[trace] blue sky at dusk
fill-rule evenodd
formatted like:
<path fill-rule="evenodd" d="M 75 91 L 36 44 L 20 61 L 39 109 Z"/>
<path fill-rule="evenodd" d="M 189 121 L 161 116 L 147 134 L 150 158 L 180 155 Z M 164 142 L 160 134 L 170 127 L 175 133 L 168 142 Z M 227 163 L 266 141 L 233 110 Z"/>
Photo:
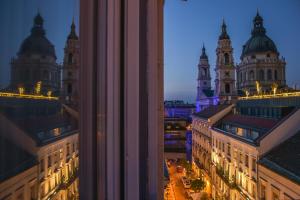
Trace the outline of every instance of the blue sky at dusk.
<path fill-rule="evenodd" d="M 212 86 L 214 86 L 214 81 L 215 75 L 214 71 L 216 58 L 215 53 L 217 45 L 217 40 L 221 30 L 221 24 L 223 17 L 227 25 L 227 30 L 231 38 L 234 53 L 235 63 L 239 62 L 243 44 L 251 37 L 252 21 L 258 9 L 264 20 L 264 25 L 267 31 L 267 34 L 276 44 L 281 56 L 285 57 L 287 62 L 286 71 L 286 75 L 287 83 L 292 87 L 296 82 L 300 87 L 300 0 L 294 0 L 217 0 L 188 0 L 187 2 L 179 0 L 165 0 L 164 20 L 165 68 L 165 99 L 180 99 L 191 102 L 195 102 L 197 83 L 197 67 L 203 42 L 204 42 L 211 66 Z"/>
<path fill-rule="evenodd" d="M 267 31 L 267 35 L 274 41 L 281 55 L 285 57 L 287 62 L 286 71 L 286 76 L 288 84 L 292 87 L 296 82 L 300 87 L 300 61 L 300 0 L 188 0 L 187 2 L 179 0 L 165 0 L 164 17 L 164 40 L 165 47 L 164 51 L 165 61 L 165 99 L 180 99 L 191 102 L 195 102 L 197 83 L 197 67 L 203 42 L 204 42 L 211 66 L 212 86 L 214 86 L 214 81 L 215 75 L 214 70 L 216 57 L 215 52 L 217 45 L 217 40 L 220 33 L 222 19 L 224 18 L 227 24 L 227 29 L 232 41 L 234 52 L 235 63 L 238 63 L 243 44 L 248 40 L 251 34 L 252 22 L 258 8 L 261 15 L 264 19 L 264 25 Z M 48 38 L 55 46 L 58 64 L 62 62 L 63 54 L 63 50 L 67 35 L 69 34 L 72 17 L 75 16 L 75 21 L 78 25 L 78 20 L 79 0 L 1 0 L 0 5 L 0 22 L 1 26 L 0 33 L 0 87 L 4 87 L 9 83 L 10 77 L 10 60 L 18 51 L 22 41 L 29 35 L 32 27 L 34 17 L 38 9 L 45 20 L 44 25 Z"/>

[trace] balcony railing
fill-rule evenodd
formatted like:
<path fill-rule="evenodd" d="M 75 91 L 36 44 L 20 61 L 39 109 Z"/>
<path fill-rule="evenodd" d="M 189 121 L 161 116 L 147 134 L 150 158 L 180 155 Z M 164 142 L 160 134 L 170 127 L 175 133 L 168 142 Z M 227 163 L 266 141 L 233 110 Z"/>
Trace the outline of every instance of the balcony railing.
<path fill-rule="evenodd" d="M 236 177 L 233 175 L 230 179 L 229 174 L 229 172 L 225 170 L 224 169 L 221 165 L 217 165 L 216 168 L 216 172 L 219 176 L 230 188 L 239 190 L 240 192 L 240 189 L 237 184 L 236 181 Z"/>

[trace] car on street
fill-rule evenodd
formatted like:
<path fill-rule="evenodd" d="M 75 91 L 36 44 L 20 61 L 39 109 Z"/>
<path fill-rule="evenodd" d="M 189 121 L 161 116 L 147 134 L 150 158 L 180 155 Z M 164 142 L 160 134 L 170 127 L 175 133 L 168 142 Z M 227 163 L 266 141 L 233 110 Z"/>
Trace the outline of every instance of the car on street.
<path fill-rule="evenodd" d="M 178 173 L 182 173 L 183 171 L 183 167 L 181 166 L 177 166 L 176 169 Z"/>

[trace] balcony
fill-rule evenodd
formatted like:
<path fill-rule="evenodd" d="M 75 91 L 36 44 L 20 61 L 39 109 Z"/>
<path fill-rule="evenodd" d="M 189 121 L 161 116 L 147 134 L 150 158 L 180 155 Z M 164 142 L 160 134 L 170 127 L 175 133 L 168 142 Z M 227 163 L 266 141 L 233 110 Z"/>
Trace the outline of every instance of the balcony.
<path fill-rule="evenodd" d="M 234 175 L 230 178 L 229 176 L 229 172 L 225 170 L 224 169 L 221 165 L 217 165 L 216 168 L 216 172 L 219 176 L 226 184 L 227 185 L 232 189 L 238 189 L 236 190 L 241 191 L 236 182 L 236 179 Z"/>

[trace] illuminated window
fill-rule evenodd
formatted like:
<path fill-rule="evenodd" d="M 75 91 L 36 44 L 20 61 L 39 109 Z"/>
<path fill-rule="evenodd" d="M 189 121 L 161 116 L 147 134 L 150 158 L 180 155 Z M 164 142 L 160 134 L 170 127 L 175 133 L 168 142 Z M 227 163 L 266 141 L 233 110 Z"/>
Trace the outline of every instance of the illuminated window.
<path fill-rule="evenodd" d="M 62 159 L 63 157 L 63 150 L 61 148 L 59 151 L 59 158 Z"/>

